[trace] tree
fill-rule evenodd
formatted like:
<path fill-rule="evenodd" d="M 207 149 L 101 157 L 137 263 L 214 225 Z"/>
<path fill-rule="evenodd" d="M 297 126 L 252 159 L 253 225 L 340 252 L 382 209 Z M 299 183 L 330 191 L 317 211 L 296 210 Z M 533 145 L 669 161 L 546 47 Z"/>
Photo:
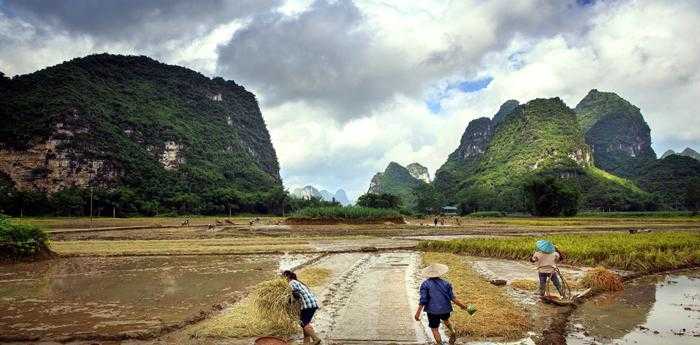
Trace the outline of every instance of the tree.
<path fill-rule="evenodd" d="M 415 200 L 415 204 L 414 211 L 418 213 L 424 213 L 432 211 L 435 212 L 440 210 L 444 203 L 444 199 L 442 195 L 432 184 L 422 183 L 415 187 L 412 192 L 414 196 Z"/>
<path fill-rule="evenodd" d="M 376 208 L 399 208 L 401 205 L 401 199 L 397 196 L 391 194 L 385 193 L 378 194 L 372 193 L 366 193 L 358 198 L 357 205 L 365 207 Z"/>
<path fill-rule="evenodd" d="M 81 190 L 75 187 L 70 187 L 59 191 L 51 195 L 51 203 L 57 215 L 68 216 L 73 216 L 82 215 L 85 204 L 85 199 L 83 198 L 83 194 Z"/>
<path fill-rule="evenodd" d="M 561 215 L 570 216 L 577 214 L 580 196 L 580 192 L 573 186 L 553 176 L 546 177 L 534 177 L 525 184 L 524 188 L 527 201 L 527 207 L 531 214 L 538 216 L 557 216 Z"/>
<path fill-rule="evenodd" d="M 685 205 L 688 210 L 693 212 L 693 214 L 697 214 L 700 209 L 700 177 L 695 177 L 689 180 L 686 191 L 685 200 Z"/>

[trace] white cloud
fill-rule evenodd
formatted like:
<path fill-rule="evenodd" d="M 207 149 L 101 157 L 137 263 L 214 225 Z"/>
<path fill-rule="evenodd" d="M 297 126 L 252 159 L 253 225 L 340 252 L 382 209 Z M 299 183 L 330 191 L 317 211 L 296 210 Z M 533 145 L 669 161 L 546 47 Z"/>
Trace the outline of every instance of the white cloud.
<path fill-rule="evenodd" d="M 572 108 L 591 88 L 613 91 L 640 107 L 652 130 L 655 151 L 700 146 L 700 116 L 695 115 L 700 86 L 700 3 L 696 1 L 638 1 L 598 2 L 592 6 L 579 6 L 573 1 L 400 1 L 340 0 L 329 3 L 309 0 L 289 0 L 277 7 L 277 1 L 247 2 L 251 7 L 233 9 L 222 1 L 222 14 L 195 26 L 192 34 L 175 35 L 166 30 L 172 18 L 159 17 L 155 23 L 141 23 L 143 37 L 131 41 L 122 32 L 105 31 L 98 21 L 91 21 L 87 32 L 78 30 L 84 26 L 78 19 L 67 29 L 3 14 L 0 2 L 0 70 L 8 74 L 25 73 L 75 57 L 97 52 L 146 54 L 167 62 L 184 65 L 209 75 L 217 71 L 253 90 L 262 102 L 261 107 L 281 163 L 283 179 L 288 188 L 310 184 L 330 190 L 345 188 L 353 198 L 367 189 L 372 174 L 383 169 L 390 160 L 405 164 L 416 161 L 429 167 L 431 176 L 455 148 L 467 123 L 474 118 L 493 115 L 504 100 L 517 99 L 522 102 L 538 97 L 560 97 Z M 484 90 L 468 93 L 446 87 L 458 82 L 487 77 L 494 79 Z M 435 115 L 426 108 L 425 100 L 439 93 L 442 111 Z M 152 36 L 168 38 L 156 43 Z M 151 28 L 161 22 L 165 27 Z"/>

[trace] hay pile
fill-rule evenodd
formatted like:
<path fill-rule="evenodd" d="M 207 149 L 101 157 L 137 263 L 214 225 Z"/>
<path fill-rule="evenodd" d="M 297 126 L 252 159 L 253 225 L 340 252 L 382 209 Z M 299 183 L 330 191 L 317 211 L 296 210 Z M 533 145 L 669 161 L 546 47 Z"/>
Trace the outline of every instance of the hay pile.
<path fill-rule="evenodd" d="M 299 305 L 290 303 L 291 289 L 285 279 L 278 278 L 260 283 L 255 288 L 251 295 L 236 304 L 228 313 L 203 322 L 189 333 L 195 337 L 232 337 L 236 338 L 269 335 L 285 336 L 299 331 L 298 325 Z"/>
<path fill-rule="evenodd" d="M 455 327 L 458 336 L 467 336 L 477 338 L 503 338 L 508 341 L 522 338 L 530 327 L 526 311 L 507 295 L 504 291 L 485 280 L 467 264 L 463 261 L 463 257 L 453 254 L 427 252 L 423 254 L 423 263 L 438 262 L 448 265 L 450 270 L 444 278 L 451 282 L 455 293 L 462 302 L 469 304 L 474 304 L 479 311 L 471 316 L 465 311 L 456 308 L 450 319 Z"/>
<path fill-rule="evenodd" d="M 525 279 L 516 279 L 511 281 L 511 286 L 516 289 L 528 291 L 535 291 L 539 289 L 539 282 L 533 280 Z"/>
<path fill-rule="evenodd" d="M 303 269 L 298 273 L 300 282 L 301 281 L 308 286 L 313 287 L 317 287 L 323 285 L 328 279 L 330 277 L 331 271 L 330 269 L 319 267 L 308 267 Z"/>
<path fill-rule="evenodd" d="M 600 266 L 586 272 L 586 273 L 580 280 L 580 285 L 598 291 L 618 291 L 623 290 L 624 286 L 621 278 L 618 274 Z"/>

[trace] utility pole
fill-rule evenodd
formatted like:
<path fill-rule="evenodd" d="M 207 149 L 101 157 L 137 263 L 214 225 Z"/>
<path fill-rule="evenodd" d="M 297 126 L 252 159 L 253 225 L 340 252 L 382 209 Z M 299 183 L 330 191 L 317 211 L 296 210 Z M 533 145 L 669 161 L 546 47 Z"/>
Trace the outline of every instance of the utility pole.
<path fill-rule="evenodd" d="M 93 220 L 93 188 L 91 185 L 90 190 L 90 227 L 92 230 Z"/>

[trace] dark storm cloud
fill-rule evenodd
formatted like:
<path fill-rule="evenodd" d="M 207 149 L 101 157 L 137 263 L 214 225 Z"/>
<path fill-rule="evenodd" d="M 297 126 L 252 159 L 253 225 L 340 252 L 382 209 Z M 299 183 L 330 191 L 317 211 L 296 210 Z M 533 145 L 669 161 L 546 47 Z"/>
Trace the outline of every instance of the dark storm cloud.
<path fill-rule="evenodd" d="M 476 72 L 485 53 L 505 47 L 516 34 L 539 36 L 557 34 L 563 26 L 566 32 L 581 25 L 581 17 L 587 15 L 571 1 L 553 4 L 543 1 L 512 9 L 508 2 L 483 3 L 475 7 L 494 22 L 494 39 L 480 45 L 475 45 L 471 32 L 454 32 L 449 34 L 455 42 L 442 49 L 429 52 L 417 60 L 405 51 L 396 50 L 378 39 L 360 9 L 350 0 L 327 1 L 318 0 L 302 13 L 290 17 L 276 11 L 253 17 L 251 23 L 237 32 L 229 43 L 220 47 L 217 66 L 219 73 L 226 77 L 239 81 L 260 91 L 266 104 L 272 106 L 291 101 L 304 101 L 329 109 L 325 116 L 331 116 L 342 122 L 355 118 L 371 115 L 380 105 L 398 94 L 419 98 L 429 83 L 454 74 L 468 74 Z"/>
<path fill-rule="evenodd" d="M 161 44 L 166 40 L 190 37 L 210 30 L 216 25 L 279 6 L 279 0 L 205 0 L 201 1 L 181 0 L 76 0 L 54 1 L 32 0 L 7 0 L 0 3 L 0 10 L 9 16 L 16 16 L 38 27 L 49 27 L 76 35 L 82 34 L 108 41 L 125 42 L 138 47 L 151 44 Z"/>
<path fill-rule="evenodd" d="M 223 75 L 253 86 L 263 91 L 265 102 L 270 105 L 275 105 L 288 101 L 301 100 L 329 107 L 329 115 L 342 119 L 353 117 L 369 112 L 372 106 L 396 92 L 397 85 L 406 82 L 413 84 L 411 73 L 404 73 L 405 66 L 395 62 L 401 60 L 393 52 L 375 44 L 373 37 L 363 25 L 365 21 L 361 12 L 350 0 L 340 0 L 333 3 L 317 1 L 306 11 L 296 16 L 288 17 L 278 12 L 256 17 L 248 26 L 237 32 L 228 44 L 220 48 L 218 66 Z"/>

